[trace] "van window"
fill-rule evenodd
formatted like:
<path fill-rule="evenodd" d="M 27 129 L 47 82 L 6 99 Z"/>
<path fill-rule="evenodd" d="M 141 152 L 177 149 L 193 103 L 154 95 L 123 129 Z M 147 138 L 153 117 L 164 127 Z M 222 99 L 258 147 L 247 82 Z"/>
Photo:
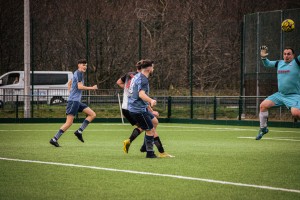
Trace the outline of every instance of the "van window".
<path fill-rule="evenodd" d="M 19 82 L 19 75 L 20 77 L 19 73 L 12 73 L 10 74 L 9 74 L 5 76 L 2 78 L 2 82 L 1 86 L 16 84 Z"/>
<path fill-rule="evenodd" d="M 68 81 L 68 74 L 34 74 L 33 78 L 34 84 L 35 85 L 62 85 L 67 83 Z M 31 83 L 29 84 L 32 84 L 32 80 L 31 78 Z"/>

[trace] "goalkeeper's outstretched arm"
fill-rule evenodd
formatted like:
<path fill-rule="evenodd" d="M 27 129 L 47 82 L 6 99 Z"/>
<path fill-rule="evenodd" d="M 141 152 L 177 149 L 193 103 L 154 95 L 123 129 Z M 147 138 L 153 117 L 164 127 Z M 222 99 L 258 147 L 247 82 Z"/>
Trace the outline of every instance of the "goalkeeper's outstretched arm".
<path fill-rule="evenodd" d="M 268 55 L 267 50 L 268 52 L 268 47 L 264 45 L 260 47 L 260 51 L 261 59 L 266 59 Z"/>
<path fill-rule="evenodd" d="M 264 45 L 260 47 L 260 54 L 262 61 L 262 62 L 265 67 L 275 67 L 277 61 L 271 61 L 268 59 L 267 58 L 268 54 L 267 50 L 268 52 L 268 47 L 265 45 Z"/>

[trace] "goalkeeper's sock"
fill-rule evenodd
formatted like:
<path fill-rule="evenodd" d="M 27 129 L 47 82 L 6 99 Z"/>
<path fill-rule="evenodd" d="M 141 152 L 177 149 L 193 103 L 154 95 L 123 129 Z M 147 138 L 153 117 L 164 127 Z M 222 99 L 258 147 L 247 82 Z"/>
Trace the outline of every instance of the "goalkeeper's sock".
<path fill-rule="evenodd" d="M 259 114 L 260 124 L 260 128 L 262 128 L 267 127 L 268 115 L 268 111 L 263 111 L 265 112 L 260 112 Z"/>
<path fill-rule="evenodd" d="M 55 142 L 59 139 L 64 132 L 62 129 L 59 129 L 59 130 L 56 134 L 53 139 Z"/>
<path fill-rule="evenodd" d="M 141 131 L 137 128 L 135 128 L 132 132 L 131 136 L 129 137 L 130 141 L 130 143 L 134 140 L 140 135 Z"/>
<path fill-rule="evenodd" d="M 160 153 L 164 153 L 164 149 L 159 137 L 160 136 L 154 138 L 154 144 L 155 144 L 157 148 Z"/>

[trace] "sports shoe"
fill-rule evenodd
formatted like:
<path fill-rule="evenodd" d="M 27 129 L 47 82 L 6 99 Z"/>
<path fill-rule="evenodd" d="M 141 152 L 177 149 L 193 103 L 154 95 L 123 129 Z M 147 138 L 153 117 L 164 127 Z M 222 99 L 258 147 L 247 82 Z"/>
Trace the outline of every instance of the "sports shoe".
<path fill-rule="evenodd" d="M 77 132 L 79 131 L 77 129 L 74 133 L 74 134 L 80 141 L 84 143 L 84 141 L 81 133 Z"/>
<path fill-rule="evenodd" d="M 265 128 L 260 128 L 259 132 L 256 138 L 256 140 L 260 140 L 263 136 L 263 135 L 267 134 L 269 130 L 268 129 L 267 127 L 263 127 Z"/>
<path fill-rule="evenodd" d="M 123 145 L 123 149 L 124 153 L 128 153 L 129 149 L 131 142 L 130 144 L 130 139 L 126 139 L 125 141 L 124 139 Z"/>
<path fill-rule="evenodd" d="M 165 152 L 162 153 L 159 153 L 158 157 L 163 158 L 168 158 L 166 157 L 172 158 L 176 156 L 173 156 Z"/>
<path fill-rule="evenodd" d="M 56 147 L 60 147 L 60 146 L 56 140 L 55 142 L 52 138 L 50 141 L 50 145 L 51 144 Z"/>
<path fill-rule="evenodd" d="M 144 145 L 142 145 L 140 149 L 140 152 L 144 153 L 145 151 L 146 153 L 146 146 Z"/>
<path fill-rule="evenodd" d="M 146 158 L 157 158 L 157 157 L 154 153 L 154 152 L 150 153 L 147 153 Z"/>

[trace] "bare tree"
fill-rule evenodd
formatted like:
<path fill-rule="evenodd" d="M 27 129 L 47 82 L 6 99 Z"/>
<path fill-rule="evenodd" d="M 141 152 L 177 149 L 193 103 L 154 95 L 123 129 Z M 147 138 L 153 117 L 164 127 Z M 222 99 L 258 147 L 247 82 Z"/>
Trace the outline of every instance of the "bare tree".
<path fill-rule="evenodd" d="M 23 1 L 14 0 L 8 1 L 1 0 L 0 3 L 0 45 L 1 43 L 0 50 L 0 74 L 13 70 L 24 69 L 23 64 L 22 66 L 23 60 L 23 44 L 24 46 L 23 39 L 23 21 L 24 17 L 23 10 Z"/>
<path fill-rule="evenodd" d="M 151 79 L 153 89 L 161 89 L 166 90 L 172 87 L 185 89 L 189 87 L 189 36 L 190 32 L 189 25 L 193 21 L 193 63 L 194 71 L 193 76 L 194 88 L 201 91 L 215 91 L 225 89 L 231 89 L 238 90 L 239 85 L 240 59 L 241 23 L 244 15 L 250 12 L 264 11 L 272 9 L 281 9 L 298 6 L 299 3 L 289 0 L 282 3 L 278 0 L 255 0 L 251 1 L 241 0 L 228 1 L 224 0 L 211 1 L 207 0 L 198 1 L 190 0 L 166 0 L 150 1 L 140 0 L 126 1 L 118 0 L 110 1 L 80 0 L 76 1 L 70 0 L 48 0 L 44 1 L 31 1 L 31 13 L 33 21 L 33 58 L 35 70 L 76 70 L 76 59 L 87 57 L 89 61 L 88 82 L 92 84 L 97 83 L 100 88 L 107 89 L 114 88 L 115 82 L 122 74 L 130 70 L 134 70 L 134 64 L 138 59 L 139 51 L 139 21 L 142 26 L 142 33 L 141 53 L 143 58 L 149 58 L 157 61 L 154 75 Z M 22 27 L 23 12 L 22 3 L 14 0 L 8 1 L 1 0 L 1 20 L 0 25 L 1 29 L 0 36 L 1 44 L 0 53 L 1 73 L 14 69 L 22 69 L 23 51 L 20 47 L 22 43 Z"/>

